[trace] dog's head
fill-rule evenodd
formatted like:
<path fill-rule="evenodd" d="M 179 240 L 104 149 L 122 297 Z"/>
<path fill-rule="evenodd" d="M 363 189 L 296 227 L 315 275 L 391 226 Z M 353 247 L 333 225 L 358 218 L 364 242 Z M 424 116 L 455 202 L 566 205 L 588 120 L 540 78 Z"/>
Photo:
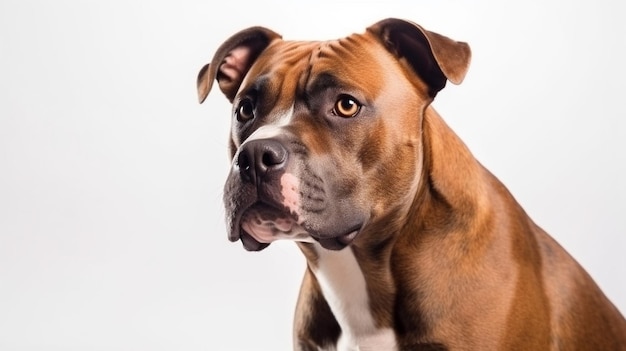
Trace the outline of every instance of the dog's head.
<path fill-rule="evenodd" d="M 200 103 L 204 101 L 216 79 L 224 94 L 233 105 L 230 142 L 232 165 L 224 190 L 224 199 L 230 241 L 241 239 L 246 250 L 258 251 L 280 238 L 321 243 L 326 249 L 343 249 L 382 219 L 406 213 L 419 185 L 423 158 L 421 124 L 423 112 L 448 79 L 457 85 L 464 79 L 471 53 L 467 45 L 426 30 L 413 23 L 396 19 L 387 19 L 370 26 L 364 34 L 354 34 L 341 40 L 314 42 L 284 41 L 277 33 L 262 27 L 249 28 L 234 35 L 221 45 L 211 62 L 200 69 L 197 84 Z"/>

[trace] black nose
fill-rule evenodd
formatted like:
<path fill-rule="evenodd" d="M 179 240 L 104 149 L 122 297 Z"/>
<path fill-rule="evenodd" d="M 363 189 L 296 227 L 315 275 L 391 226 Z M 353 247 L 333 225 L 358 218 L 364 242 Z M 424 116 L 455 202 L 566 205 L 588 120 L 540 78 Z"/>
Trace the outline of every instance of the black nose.
<path fill-rule="evenodd" d="M 253 140 L 245 143 L 241 148 L 237 157 L 237 164 L 239 167 L 239 171 L 242 177 L 245 181 L 258 183 L 264 181 L 273 174 L 284 169 L 287 162 L 287 151 L 283 145 L 278 141 L 270 139 L 263 139 L 261 140 Z"/>

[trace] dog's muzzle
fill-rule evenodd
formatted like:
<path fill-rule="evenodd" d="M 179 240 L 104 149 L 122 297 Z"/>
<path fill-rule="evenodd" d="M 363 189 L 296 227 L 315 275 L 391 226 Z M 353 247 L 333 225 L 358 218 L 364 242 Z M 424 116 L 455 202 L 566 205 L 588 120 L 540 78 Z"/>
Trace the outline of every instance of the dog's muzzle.
<path fill-rule="evenodd" d="M 309 242 L 317 241 L 325 248 L 339 250 L 350 244 L 357 235 L 364 221 L 357 221 L 342 230 L 344 223 L 335 226 L 329 231 L 328 218 L 314 214 L 305 215 L 301 212 L 303 207 L 310 211 L 321 213 L 327 209 L 324 200 L 317 206 L 305 202 L 324 199 L 323 191 L 316 194 L 323 186 L 318 184 L 312 187 L 301 183 L 296 175 L 295 166 L 289 151 L 279 139 L 259 139 L 246 142 L 240 148 L 234 158 L 235 161 L 225 187 L 224 196 L 229 229 L 229 240 L 234 241 L 241 240 L 245 249 L 252 251 L 262 250 L 275 240 L 282 239 Z M 322 226 L 325 230 L 318 230 Z"/>

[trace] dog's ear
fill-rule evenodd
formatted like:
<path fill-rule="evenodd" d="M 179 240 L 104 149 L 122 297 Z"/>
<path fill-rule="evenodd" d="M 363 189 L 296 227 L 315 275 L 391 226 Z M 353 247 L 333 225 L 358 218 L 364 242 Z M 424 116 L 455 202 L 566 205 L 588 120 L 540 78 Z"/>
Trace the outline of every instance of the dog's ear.
<path fill-rule="evenodd" d="M 273 40 L 282 38 L 280 35 L 264 27 L 251 27 L 235 34 L 228 39 L 219 47 L 210 63 L 206 64 L 200 71 L 197 78 L 197 86 L 199 102 L 202 103 L 208 95 L 216 78 L 220 88 L 230 102 L 232 102 L 245 76 L 252 65 L 259 55 Z"/>
<path fill-rule="evenodd" d="M 366 29 L 377 36 L 391 53 L 400 58 L 405 58 L 412 68 L 429 87 L 429 93 L 432 98 L 445 86 L 447 79 L 456 84 L 460 84 L 464 78 L 470 63 L 471 53 L 469 46 L 463 42 L 458 42 L 436 33 L 425 30 L 420 26 L 412 22 L 393 18 L 380 21 Z"/>

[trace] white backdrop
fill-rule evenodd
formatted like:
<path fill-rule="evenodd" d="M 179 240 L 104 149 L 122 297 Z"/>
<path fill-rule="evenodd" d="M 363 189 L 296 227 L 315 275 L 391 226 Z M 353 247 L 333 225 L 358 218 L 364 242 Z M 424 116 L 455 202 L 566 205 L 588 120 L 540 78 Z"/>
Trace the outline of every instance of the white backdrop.
<path fill-rule="evenodd" d="M 228 168 L 227 139 L 230 106 L 217 89 L 202 106 L 196 103 L 195 74 L 227 36 L 250 25 L 263 25 L 283 34 L 286 39 L 333 39 L 357 32 L 385 17 L 402 17 L 471 45 L 474 57 L 466 81 L 460 86 L 448 85 L 435 102 L 436 108 L 486 166 L 504 182 L 535 221 L 555 237 L 586 268 L 620 309 L 626 312 L 626 167 L 626 104 L 626 28 L 623 6 L 619 1 L 531 1 L 517 2 L 479 1 L 417 1 L 389 5 L 387 1 L 248 2 L 180 1 L 83 1 L 3 0 L 0 4 L 0 350 L 288 350 L 291 346 L 291 320 L 305 260 L 293 243 L 276 243 L 260 253 L 249 253 L 226 240 L 221 199 L 223 182 Z"/>

